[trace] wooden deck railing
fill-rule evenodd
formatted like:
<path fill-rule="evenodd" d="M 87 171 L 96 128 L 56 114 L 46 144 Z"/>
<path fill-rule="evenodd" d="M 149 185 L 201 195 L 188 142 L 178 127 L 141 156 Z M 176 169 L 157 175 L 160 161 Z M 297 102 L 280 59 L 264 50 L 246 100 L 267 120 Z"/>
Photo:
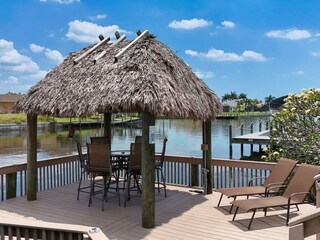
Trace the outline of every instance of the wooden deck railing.
<path fill-rule="evenodd" d="M 28 219 L 27 222 L 25 218 L 15 218 L 14 224 L 12 220 L 5 217 L 0 217 L 0 239 L 18 239 L 16 240 L 25 239 L 25 240 L 32 239 L 36 240 L 39 239 L 53 240 L 58 239 L 83 240 L 97 240 L 108 239 L 102 231 L 98 228 L 89 227 L 85 226 L 68 224 L 56 223 L 40 221 Z"/>
<path fill-rule="evenodd" d="M 211 167 L 213 188 L 246 186 L 252 177 L 261 177 L 268 176 L 275 163 L 260 162 L 237 160 L 213 159 Z M 77 155 L 67 156 L 38 161 L 37 165 L 38 171 L 38 191 L 42 191 L 60 186 L 77 182 L 80 176 L 80 168 Z M 202 186 L 201 169 L 201 165 L 202 159 L 197 157 L 175 156 L 166 156 L 165 160 L 164 169 L 167 183 L 171 184 L 187 186 Z M 0 197 L 1 201 L 6 199 L 26 195 L 26 174 L 27 164 L 19 164 L 4 167 L 0 167 Z M 260 180 L 256 180 L 255 184 L 260 184 Z"/>

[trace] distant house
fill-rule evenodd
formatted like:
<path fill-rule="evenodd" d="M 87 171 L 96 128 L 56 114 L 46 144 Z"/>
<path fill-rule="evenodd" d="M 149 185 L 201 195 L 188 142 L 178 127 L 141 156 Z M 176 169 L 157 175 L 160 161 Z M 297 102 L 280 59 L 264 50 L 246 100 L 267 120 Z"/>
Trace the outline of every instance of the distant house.
<path fill-rule="evenodd" d="M 269 111 L 273 113 L 274 112 L 276 112 L 280 110 L 285 102 L 284 103 L 284 99 L 288 97 L 288 95 L 286 95 L 281 97 L 280 97 L 273 100 L 269 103 L 265 104 L 260 110 L 261 111 Z"/>
<path fill-rule="evenodd" d="M 0 113 L 8 113 L 13 112 L 13 107 L 15 104 L 23 95 L 19 94 L 0 94 Z"/>
<path fill-rule="evenodd" d="M 223 112 L 232 112 L 233 109 L 237 106 L 238 100 L 226 100 L 228 101 L 224 101 L 222 102 L 223 106 Z"/>

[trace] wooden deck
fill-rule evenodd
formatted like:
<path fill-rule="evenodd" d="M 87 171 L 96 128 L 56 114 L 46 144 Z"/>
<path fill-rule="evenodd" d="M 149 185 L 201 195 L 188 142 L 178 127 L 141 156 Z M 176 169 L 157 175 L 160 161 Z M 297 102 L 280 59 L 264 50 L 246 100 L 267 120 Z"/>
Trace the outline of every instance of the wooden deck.
<path fill-rule="evenodd" d="M 101 212 L 101 200 L 93 198 L 93 206 L 88 207 L 88 195 L 84 194 L 80 194 L 80 200 L 76 201 L 76 184 L 69 185 L 38 193 L 38 200 L 31 202 L 27 201 L 25 197 L 10 199 L 0 203 L 0 216 L 10 218 L 14 221 L 23 218 L 27 221 L 30 219 L 50 222 L 63 223 L 92 226 L 101 228 L 104 233 L 111 239 L 215 239 L 244 239 L 248 240 L 267 239 L 288 239 L 289 228 L 285 226 L 285 209 L 270 210 L 267 217 L 263 217 L 263 212 L 257 212 L 256 217 L 253 222 L 251 230 L 247 230 L 247 226 L 252 213 L 239 213 L 235 222 L 231 221 L 233 215 L 228 214 L 229 205 L 230 200 L 224 197 L 220 208 L 216 207 L 220 194 L 214 192 L 213 194 L 205 196 L 199 193 L 189 192 L 190 188 L 185 188 L 173 186 L 168 186 L 168 197 L 165 198 L 163 192 L 156 195 L 156 228 L 152 229 L 142 229 L 141 222 L 140 196 L 134 197 L 127 204 L 126 208 L 118 206 L 117 198 L 113 198 L 110 193 L 108 197 L 108 201 L 105 205 L 105 211 Z M 315 210 L 314 206 L 305 204 L 300 206 L 300 212 L 294 212 L 290 217 L 300 215 L 302 213 L 309 213 Z M 315 239 L 314 235 L 306 239 Z"/>

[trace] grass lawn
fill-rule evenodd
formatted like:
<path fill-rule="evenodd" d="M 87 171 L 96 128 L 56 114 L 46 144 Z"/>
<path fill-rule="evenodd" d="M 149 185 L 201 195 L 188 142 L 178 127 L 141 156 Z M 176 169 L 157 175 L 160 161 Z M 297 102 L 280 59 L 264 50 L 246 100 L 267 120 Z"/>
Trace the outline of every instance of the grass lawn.
<path fill-rule="evenodd" d="M 0 114 L 0 124 L 19 124 L 24 123 L 28 120 L 26 114 L 22 113 L 13 113 L 11 114 Z M 68 123 L 70 122 L 70 118 L 59 118 L 48 116 L 38 116 L 38 122 L 51 122 L 64 123 Z M 103 121 L 103 115 L 97 115 L 85 118 L 81 118 L 81 122 L 95 122 L 99 120 Z M 128 120 L 132 118 L 137 116 L 137 114 L 130 115 L 132 116 L 126 115 L 122 117 L 120 116 L 113 118 L 116 120 Z M 72 123 L 73 122 L 79 122 L 79 118 L 71 118 Z"/>

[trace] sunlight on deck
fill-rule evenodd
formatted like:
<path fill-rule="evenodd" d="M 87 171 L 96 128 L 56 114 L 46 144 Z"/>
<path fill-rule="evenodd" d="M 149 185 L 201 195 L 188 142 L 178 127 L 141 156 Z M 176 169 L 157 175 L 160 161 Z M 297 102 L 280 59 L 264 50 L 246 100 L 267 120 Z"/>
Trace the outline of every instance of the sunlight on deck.
<path fill-rule="evenodd" d="M 25 197 L 12 199 L 0 203 L 0 215 L 5 215 L 13 219 L 20 218 L 33 219 L 52 222 L 84 225 L 98 227 L 111 239 L 232 239 L 250 239 L 254 240 L 259 239 L 288 239 L 289 227 L 285 227 L 285 209 L 270 210 L 267 217 L 263 217 L 263 212 L 258 211 L 252 225 L 251 230 L 246 230 L 252 213 L 239 213 L 235 222 L 231 221 L 233 215 L 228 214 L 230 199 L 223 198 L 220 209 L 216 207 L 221 194 L 214 192 L 213 194 L 205 196 L 199 193 L 189 192 L 190 188 L 185 188 L 173 186 L 168 186 L 168 197 L 164 198 L 164 193 L 156 193 L 156 228 L 152 229 L 145 229 L 141 227 L 141 213 L 140 204 L 141 198 L 135 195 L 127 204 L 126 208 L 118 206 L 117 198 L 113 198 L 111 193 L 108 196 L 108 201 L 105 205 L 105 212 L 101 211 L 101 202 L 99 198 L 94 198 L 92 207 L 88 207 L 88 195 L 84 194 L 80 194 L 80 200 L 76 201 L 76 184 L 73 184 L 39 193 L 37 201 L 28 202 Z M 315 206 L 306 204 L 300 206 L 300 212 L 293 210 L 291 217 L 314 211 Z M 315 239 L 314 235 L 306 239 Z"/>

